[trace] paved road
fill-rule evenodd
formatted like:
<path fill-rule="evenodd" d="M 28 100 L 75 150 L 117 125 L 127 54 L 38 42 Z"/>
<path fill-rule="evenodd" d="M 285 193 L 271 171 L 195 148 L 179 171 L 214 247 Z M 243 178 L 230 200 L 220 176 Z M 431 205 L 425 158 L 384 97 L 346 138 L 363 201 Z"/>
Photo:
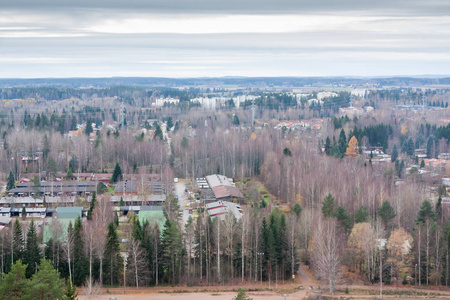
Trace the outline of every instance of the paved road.
<path fill-rule="evenodd" d="M 186 189 L 185 180 L 181 179 L 180 179 L 178 183 L 175 183 L 175 187 L 176 195 L 178 195 L 179 203 L 180 207 L 183 211 L 182 220 L 183 230 L 184 228 L 185 223 L 186 224 L 189 217 L 189 207 L 185 205 L 189 203 L 187 192 L 186 194 L 185 189 Z"/>

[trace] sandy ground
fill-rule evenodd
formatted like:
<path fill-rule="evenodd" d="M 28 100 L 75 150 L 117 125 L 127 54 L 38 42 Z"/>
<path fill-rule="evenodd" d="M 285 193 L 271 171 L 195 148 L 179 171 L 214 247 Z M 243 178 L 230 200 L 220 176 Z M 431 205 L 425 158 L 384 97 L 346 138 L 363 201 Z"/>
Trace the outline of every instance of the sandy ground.
<path fill-rule="evenodd" d="M 261 285 L 253 282 L 228 286 L 224 286 L 186 287 L 187 286 L 141 288 L 138 293 L 134 287 L 126 287 L 126 294 L 124 294 L 123 288 L 114 288 L 107 291 L 102 289 L 101 294 L 90 298 L 101 300 L 130 300 L 151 299 L 166 300 L 170 299 L 197 300 L 213 299 L 214 300 L 232 300 L 237 294 L 236 290 L 240 288 L 247 290 L 246 294 L 254 300 L 281 299 L 304 299 L 315 294 L 315 291 L 321 284 L 315 280 L 315 277 L 306 270 L 301 269 L 294 283 L 288 282 L 276 286 L 273 282 L 270 290 L 267 282 L 264 283 L 261 291 L 247 291 L 252 290 L 261 289 Z M 380 296 L 368 295 L 367 290 L 378 291 L 378 285 L 351 285 L 349 286 L 337 286 L 336 288 L 342 291 L 347 287 L 351 290 L 350 296 L 342 293 L 336 295 L 336 299 L 344 299 L 348 297 L 352 299 L 376 299 Z M 401 299 L 450 299 L 450 288 L 429 286 L 427 290 L 423 288 L 418 291 L 425 293 L 437 293 L 442 295 L 438 297 L 431 295 L 402 297 Z M 385 286 L 383 290 L 407 291 L 418 290 L 413 286 L 407 287 L 401 286 Z M 83 294 L 83 290 L 79 289 L 79 300 L 88 300 L 89 298 Z M 400 297 L 384 295 L 385 299 L 400 299 Z M 301 285 L 305 288 L 302 290 L 298 289 Z M 313 286 L 314 290 L 309 290 L 309 286 Z M 323 284 L 321 288 L 325 288 Z"/>

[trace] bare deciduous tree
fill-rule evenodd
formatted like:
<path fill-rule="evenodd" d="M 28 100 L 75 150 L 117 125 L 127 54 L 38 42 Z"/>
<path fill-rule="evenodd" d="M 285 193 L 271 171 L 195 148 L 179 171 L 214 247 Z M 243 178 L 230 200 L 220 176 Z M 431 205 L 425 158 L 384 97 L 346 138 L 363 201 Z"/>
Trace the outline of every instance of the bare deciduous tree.
<path fill-rule="evenodd" d="M 334 297 L 335 285 L 340 273 L 339 268 L 340 260 L 340 244 L 338 234 L 336 221 L 332 218 L 327 220 L 318 220 L 318 227 L 315 231 L 313 245 L 314 248 L 312 256 L 313 261 L 319 275 L 322 279 L 326 280 L 329 287 L 329 291 Z"/>

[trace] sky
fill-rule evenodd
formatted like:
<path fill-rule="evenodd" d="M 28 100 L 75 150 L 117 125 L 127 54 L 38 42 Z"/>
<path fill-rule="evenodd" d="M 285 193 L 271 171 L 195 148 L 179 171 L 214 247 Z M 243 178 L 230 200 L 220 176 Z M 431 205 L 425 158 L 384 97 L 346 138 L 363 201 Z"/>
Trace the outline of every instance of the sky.
<path fill-rule="evenodd" d="M 0 0 L 0 78 L 95 77 L 131 76 L 148 77 L 210 77 L 233 76 L 392 76 L 415 75 L 450 75 L 450 0 L 214 0 Z"/>

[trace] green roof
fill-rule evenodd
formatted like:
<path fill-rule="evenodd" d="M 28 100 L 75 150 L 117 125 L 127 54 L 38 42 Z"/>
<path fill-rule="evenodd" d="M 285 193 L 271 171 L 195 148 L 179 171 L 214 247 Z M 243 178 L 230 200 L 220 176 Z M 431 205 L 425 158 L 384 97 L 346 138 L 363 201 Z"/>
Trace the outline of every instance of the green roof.
<path fill-rule="evenodd" d="M 60 219 L 77 219 L 77 218 L 82 216 L 82 207 L 58 207 L 57 210 L 57 218 Z"/>
<path fill-rule="evenodd" d="M 138 217 L 140 222 L 144 222 L 142 221 L 147 220 L 152 225 L 155 223 L 157 223 L 161 232 L 162 232 L 165 222 L 166 221 L 162 210 L 158 210 L 160 211 L 140 211 Z"/>
<path fill-rule="evenodd" d="M 61 229 L 61 235 L 59 240 L 64 242 L 67 238 L 67 230 L 70 222 L 72 222 L 72 227 L 77 219 L 57 219 L 59 220 L 53 219 L 49 219 L 49 223 L 44 226 L 43 238 L 43 242 L 46 243 L 51 239 L 53 238 L 53 234 L 51 228 L 51 223 L 55 221 L 60 223 Z"/>

